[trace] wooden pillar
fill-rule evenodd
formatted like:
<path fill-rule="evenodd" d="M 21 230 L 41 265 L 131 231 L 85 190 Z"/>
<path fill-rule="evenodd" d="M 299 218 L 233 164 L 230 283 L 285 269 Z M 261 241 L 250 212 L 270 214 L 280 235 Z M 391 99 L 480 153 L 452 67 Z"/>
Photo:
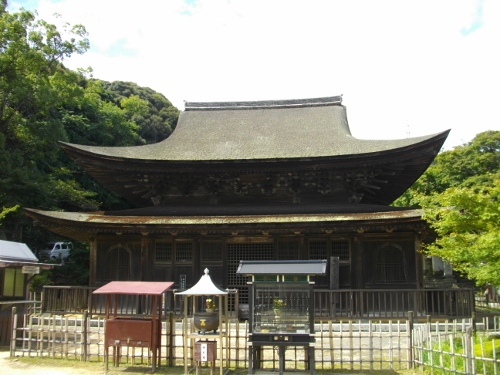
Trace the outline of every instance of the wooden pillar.
<path fill-rule="evenodd" d="M 415 256 L 416 278 L 416 284 L 418 289 L 422 289 L 424 286 L 423 276 L 424 260 L 423 255 L 421 250 L 422 244 L 421 235 L 417 233 L 415 235 L 414 248 L 415 246 Z"/>
<path fill-rule="evenodd" d="M 365 278 L 363 274 L 364 271 L 363 268 L 364 261 L 363 256 L 363 236 L 359 235 L 354 236 L 353 247 L 355 251 L 353 258 L 351 261 L 351 266 L 354 271 L 355 272 L 353 276 L 355 277 L 353 288 L 356 289 L 362 289 L 365 287 L 364 282 Z"/>
<path fill-rule="evenodd" d="M 150 276 L 152 273 L 150 269 L 149 258 L 150 260 L 150 251 L 151 245 L 150 247 L 151 240 L 147 237 L 149 232 L 142 232 L 141 243 L 141 262 L 140 273 L 138 276 L 138 280 L 143 281 L 152 281 Z"/>
<path fill-rule="evenodd" d="M 90 256 L 89 263 L 90 261 L 89 268 L 90 266 L 89 275 L 89 286 L 95 286 L 96 282 L 96 278 L 97 256 L 97 241 L 96 237 L 92 237 L 91 236 L 89 246 L 90 244 Z"/>
<path fill-rule="evenodd" d="M 339 267 L 340 262 L 340 258 L 338 257 L 331 256 L 330 259 L 330 278 L 329 282 L 330 290 L 338 290 L 340 287 L 340 277 L 339 273 L 340 265 Z"/>

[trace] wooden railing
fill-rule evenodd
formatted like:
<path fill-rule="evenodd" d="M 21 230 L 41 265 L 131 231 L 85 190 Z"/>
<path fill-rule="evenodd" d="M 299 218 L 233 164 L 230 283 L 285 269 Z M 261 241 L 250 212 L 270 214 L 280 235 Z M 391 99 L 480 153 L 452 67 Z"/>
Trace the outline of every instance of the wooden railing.
<path fill-rule="evenodd" d="M 318 289 L 314 290 L 315 308 L 315 318 L 335 320 L 346 319 L 406 319 L 409 311 L 413 311 L 415 318 L 423 318 L 429 316 L 437 318 L 462 318 L 471 317 L 475 307 L 474 294 L 473 289 L 424 289 L 420 290 L 408 289 L 397 290 L 365 289 L 336 290 Z M 42 312 L 58 314 L 80 313 L 84 310 L 88 310 L 91 315 L 105 315 L 105 301 L 102 295 L 93 295 L 92 291 L 96 288 L 69 286 L 44 286 L 42 302 Z M 148 296 L 131 296 L 125 295 L 118 297 L 118 314 L 125 315 L 150 314 L 145 308 L 150 305 L 147 300 Z M 180 316 L 182 312 L 182 296 L 176 296 L 173 291 L 166 291 L 164 301 L 164 311 L 171 311 Z M 237 290 L 231 290 L 228 300 L 228 316 L 234 316 L 239 313 Z"/>
<path fill-rule="evenodd" d="M 106 296 L 101 294 L 91 294 L 97 288 L 93 287 L 67 286 L 44 286 L 42 296 L 42 312 L 56 314 L 76 314 L 88 310 L 92 316 L 101 315 L 105 315 L 106 307 Z M 151 300 L 151 296 L 123 295 L 117 295 L 117 302 L 118 308 L 117 315 L 152 315 L 149 306 L 152 306 Z M 163 313 L 167 311 L 172 311 L 177 316 L 181 316 L 183 312 L 183 296 L 175 296 L 175 290 L 167 290 L 164 295 L 164 300 Z M 227 316 L 236 316 L 238 309 L 238 291 L 235 289 L 228 289 L 228 296 Z"/>
<path fill-rule="evenodd" d="M 444 289 L 402 290 L 355 289 L 351 290 L 315 290 L 315 318 L 326 318 L 335 320 L 344 318 L 351 319 L 405 319 L 409 311 L 413 311 L 415 318 L 421 318 L 429 316 L 440 318 L 452 318 L 471 317 L 474 310 L 474 293 L 472 289 Z"/>
<path fill-rule="evenodd" d="M 79 313 L 87 309 L 92 310 L 92 291 L 96 289 L 91 287 L 73 286 L 43 286 L 42 301 L 41 308 L 42 312 L 47 312 L 57 314 Z"/>

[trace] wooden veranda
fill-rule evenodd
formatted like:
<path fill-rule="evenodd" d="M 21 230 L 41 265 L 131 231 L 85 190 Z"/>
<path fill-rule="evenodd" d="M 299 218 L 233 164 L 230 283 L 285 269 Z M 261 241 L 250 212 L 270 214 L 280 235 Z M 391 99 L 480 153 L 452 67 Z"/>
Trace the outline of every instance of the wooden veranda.
<path fill-rule="evenodd" d="M 419 290 L 403 289 L 386 290 L 382 289 L 346 289 L 338 290 L 314 289 L 314 303 L 315 319 L 345 320 L 368 319 L 406 319 L 409 311 L 413 311 L 414 317 L 423 319 L 429 316 L 436 319 L 465 318 L 470 318 L 475 310 L 474 289 L 467 289 L 451 288 L 447 289 L 423 289 Z M 73 314 L 88 310 L 92 316 L 105 315 L 105 302 L 102 296 L 91 294 L 95 288 L 90 287 L 60 286 L 45 286 L 42 295 L 42 312 L 56 314 Z M 123 296 L 119 302 L 119 314 L 129 315 L 149 313 L 144 308 L 149 305 L 146 296 Z M 164 310 L 173 312 L 175 316 L 181 316 L 182 308 L 181 296 L 175 296 L 174 290 L 166 292 Z M 238 290 L 229 290 L 227 311 L 229 316 L 240 317 L 244 307 L 238 304 Z"/>

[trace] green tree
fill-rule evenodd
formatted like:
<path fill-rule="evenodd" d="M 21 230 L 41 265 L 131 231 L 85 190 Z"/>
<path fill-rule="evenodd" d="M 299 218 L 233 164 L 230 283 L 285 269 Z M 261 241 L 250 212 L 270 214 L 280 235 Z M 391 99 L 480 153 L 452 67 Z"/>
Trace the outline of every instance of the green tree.
<path fill-rule="evenodd" d="M 149 111 L 148 106 L 148 102 L 142 99 L 136 95 L 131 95 L 127 98 L 123 98 L 120 100 L 120 104 L 124 111 L 126 115 L 130 118 L 137 116 L 143 117 L 147 116 Z"/>
<path fill-rule="evenodd" d="M 170 101 L 161 94 L 147 87 L 141 87 L 134 83 L 130 82 L 117 81 L 111 82 L 101 81 L 104 89 L 103 98 L 124 109 L 127 119 L 134 122 L 138 127 L 137 131 L 142 143 L 155 143 L 163 140 L 169 136 L 175 127 L 179 116 L 179 110 L 172 105 Z"/>
<path fill-rule="evenodd" d="M 491 283 L 495 285 L 500 285 L 500 178 L 493 178 L 488 186 L 454 187 L 434 196 L 422 199 L 425 209 L 424 217 L 437 234 L 436 241 L 426 246 L 425 250 L 430 254 L 442 257 L 452 264 L 454 269 L 462 272 L 479 284 Z"/>
<path fill-rule="evenodd" d="M 479 284 L 489 282 L 500 286 L 500 222 L 499 218 L 500 176 L 500 131 L 488 131 L 479 134 L 470 142 L 439 154 L 434 162 L 415 184 L 394 203 L 397 205 L 423 207 L 425 212 L 424 217 L 437 235 L 436 241 L 424 247 L 427 254 L 441 257 L 451 263 L 454 269 L 462 272 Z"/>
<path fill-rule="evenodd" d="M 427 196 L 443 192 L 450 187 L 469 186 L 487 184 L 491 182 L 490 175 L 497 173 L 500 169 L 500 131 L 488 131 L 477 134 L 472 141 L 448 151 L 440 152 L 432 164 L 416 182 L 400 197 L 393 204 L 397 206 L 419 206 L 419 199 L 423 196 Z"/>
<path fill-rule="evenodd" d="M 55 26 L 41 20 L 37 20 L 34 13 L 26 11 L 11 14 L 6 9 L 6 1 L 0 2 L 0 166 L 0 205 L 7 208 L 17 205 L 46 208 L 56 207 L 61 199 L 88 201 L 89 195 L 76 188 L 74 181 L 58 163 L 59 146 L 56 141 L 67 139 L 58 109 L 68 94 L 65 89 L 68 78 L 67 71 L 62 65 L 62 61 L 74 53 L 83 53 L 88 47 L 87 35 L 84 27 L 80 25 L 73 26 L 65 25 L 61 32 Z M 3 226 L 2 231 L 6 228 L 22 228 L 17 224 L 10 223 Z M 20 233 L 11 233 L 11 238 L 19 241 Z M 9 220 L 23 220 L 17 215 L 9 215 Z"/>
<path fill-rule="evenodd" d="M 63 152 L 59 145 L 59 141 L 98 146 L 128 146 L 154 142 L 166 138 L 171 132 L 177 121 L 178 111 L 164 96 L 148 88 L 143 88 L 131 83 L 111 84 L 87 77 L 92 69 L 73 71 L 66 69 L 63 64 L 65 59 L 76 53 L 84 53 L 89 45 L 85 28 L 81 25 L 71 26 L 66 24 L 59 30 L 53 25 L 38 19 L 36 13 L 22 10 L 16 13 L 8 13 L 6 0 L 0 0 L 0 205 L 0 238 L 25 242 L 34 250 L 47 241 L 56 239 L 53 234 L 35 226 L 22 212 L 21 207 L 32 207 L 41 209 L 69 211 L 128 208 L 127 203 L 100 185 Z M 76 260 L 50 273 L 53 283 L 87 283 L 86 268 L 81 266 L 89 262 L 77 257 L 88 254 L 88 249 L 83 249 L 72 258 Z"/>

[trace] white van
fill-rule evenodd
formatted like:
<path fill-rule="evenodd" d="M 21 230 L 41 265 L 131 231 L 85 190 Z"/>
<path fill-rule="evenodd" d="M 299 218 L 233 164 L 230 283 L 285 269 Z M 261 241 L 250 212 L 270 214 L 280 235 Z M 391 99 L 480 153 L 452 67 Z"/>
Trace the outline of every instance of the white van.
<path fill-rule="evenodd" d="M 72 251 L 73 246 L 71 242 L 47 242 L 44 247 L 39 253 L 39 260 L 67 260 L 69 257 L 71 249 Z"/>

